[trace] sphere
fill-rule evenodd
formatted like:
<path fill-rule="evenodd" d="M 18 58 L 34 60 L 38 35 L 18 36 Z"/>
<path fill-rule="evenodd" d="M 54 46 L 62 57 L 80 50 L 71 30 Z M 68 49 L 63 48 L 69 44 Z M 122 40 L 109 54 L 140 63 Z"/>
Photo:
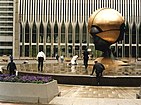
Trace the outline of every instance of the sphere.
<path fill-rule="evenodd" d="M 97 10 L 89 17 L 88 26 L 88 32 L 93 36 L 97 36 L 103 40 L 109 43 L 110 44 L 116 43 L 118 41 L 123 40 L 124 31 L 125 27 L 124 22 L 125 22 L 123 17 L 122 16 L 119 12 L 113 9 L 109 8 L 102 8 Z"/>

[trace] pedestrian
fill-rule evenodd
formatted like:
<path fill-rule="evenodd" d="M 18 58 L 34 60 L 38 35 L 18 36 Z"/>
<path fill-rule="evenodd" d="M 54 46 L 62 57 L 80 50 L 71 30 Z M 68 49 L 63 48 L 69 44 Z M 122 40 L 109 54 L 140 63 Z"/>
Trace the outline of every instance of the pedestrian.
<path fill-rule="evenodd" d="M 64 56 L 62 56 L 64 55 L 60 56 L 61 63 L 65 62 L 64 61 Z"/>
<path fill-rule="evenodd" d="M 13 56 L 11 54 L 9 57 L 10 61 L 13 60 Z"/>
<path fill-rule="evenodd" d="M 14 64 L 13 59 L 10 59 L 12 60 L 8 63 L 7 68 L 8 72 L 9 70 L 9 75 L 12 76 L 10 75 L 15 75 L 16 73 L 17 68 L 15 62 Z"/>
<path fill-rule="evenodd" d="M 41 71 L 42 73 L 43 69 L 43 63 L 46 59 L 46 57 L 43 51 L 41 49 L 40 51 L 37 55 L 38 65 L 38 71 Z"/>
<path fill-rule="evenodd" d="M 85 51 L 83 53 L 83 61 L 85 68 L 86 70 L 88 66 L 89 55 L 89 53 L 86 48 Z"/>
<path fill-rule="evenodd" d="M 98 62 L 99 61 L 94 61 L 95 63 L 93 67 L 93 69 L 91 74 L 92 76 L 95 70 L 96 75 L 96 79 L 97 85 L 100 85 L 100 80 L 102 76 L 102 74 L 105 69 L 104 65 L 103 64 Z"/>
<path fill-rule="evenodd" d="M 56 59 L 59 63 L 59 55 L 57 54 L 55 54 Z"/>
<path fill-rule="evenodd" d="M 71 61 L 71 65 L 77 65 L 78 55 L 76 55 L 72 57 Z"/>

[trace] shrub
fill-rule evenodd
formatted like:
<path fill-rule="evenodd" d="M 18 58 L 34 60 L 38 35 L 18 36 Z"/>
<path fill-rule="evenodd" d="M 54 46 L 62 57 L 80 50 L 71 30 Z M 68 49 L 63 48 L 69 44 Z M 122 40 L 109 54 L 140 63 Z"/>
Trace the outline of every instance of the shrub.
<path fill-rule="evenodd" d="M 28 83 L 36 83 L 40 84 L 38 83 L 44 84 L 42 83 L 47 83 L 53 80 L 51 76 L 35 76 L 31 75 L 17 76 L 14 75 L 10 76 L 7 74 L 0 74 L 0 82 L 15 82 Z"/>

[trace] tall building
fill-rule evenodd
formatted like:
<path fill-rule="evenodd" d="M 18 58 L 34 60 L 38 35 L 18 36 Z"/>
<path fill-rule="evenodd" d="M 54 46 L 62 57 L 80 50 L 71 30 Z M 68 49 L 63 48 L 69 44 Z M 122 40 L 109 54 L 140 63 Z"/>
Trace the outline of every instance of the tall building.
<path fill-rule="evenodd" d="M 110 46 L 115 49 L 117 57 L 141 57 L 141 9 L 140 4 L 141 6 L 141 0 L 13 0 L 13 9 L 14 7 L 13 18 L 13 45 L 10 46 L 13 54 L 16 57 L 35 57 L 39 49 L 43 49 L 47 57 L 51 57 L 58 53 L 59 55 L 63 55 L 67 57 L 77 54 L 77 55 L 81 56 L 84 49 L 87 48 L 91 49 L 93 55 L 96 57 L 98 56 L 100 52 L 95 51 L 95 47 L 92 39 L 88 32 L 88 20 L 91 14 L 96 10 L 102 8 L 111 8 L 116 10 L 121 13 L 125 20 L 126 26 L 126 30 L 124 40 Z M 12 1 L 10 0 L 0 0 L 0 2 L 5 1 Z M 2 39 L 3 42 L 8 40 Z M 0 45 L 0 51 L 2 46 Z M 2 7 L 1 5 L 0 3 L 0 7 Z M 2 36 L 0 33 L 0 37 Z M 1 16 L 1 10 L 0 13 Z M 3 52 L 0 53 L 3 54 Z M 7 22 L 9 21 L 4 21 Z"/>
<path fill-rule="evenodd" d="M 12 53 L 13 45 L 12 41 L 13 43 L 13 4 L 14 6 L 13 0 L 0 0 L 0 56 L 5 55 L 11 55 Z"/>

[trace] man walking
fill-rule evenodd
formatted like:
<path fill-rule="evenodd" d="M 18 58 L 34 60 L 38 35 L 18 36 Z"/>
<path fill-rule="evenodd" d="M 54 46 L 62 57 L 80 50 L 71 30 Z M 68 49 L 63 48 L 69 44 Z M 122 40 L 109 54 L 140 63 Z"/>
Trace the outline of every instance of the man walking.
<path fill-rule="evenodd" d="M 89 51 L 88 53 L 87 48 L 83 53 L 83 61 L 85 68 L 86 70 L 88 66 L 89 55 Z"/>
<path fill-rule="evenodd" d="M 16 69 L 17 71 L 16 65 L 13 61 L 13 59 L 10 59 L 10 61 L 7 66 L 7 70 L 9 71 L 10 76 L 13 75 L 17 74 L 16 73 Z"/>
<path fill-rule="evenodd" d="M 95 70 L 96 75 L 96 79 L 97 85 L 100 85 L 100 79 L 102 76 L 103 70 L 105 70 L 105 68 L 103 64 L 98 62 L 99 61 L 95 61 L 95 63 L 93 67 L 93 69 L 91 74 L 92 76 Z"/>
<path fill-rule="evenodd" d="M 43 70 L 43 62 L 46 58 L 46 57 L 43 51 L 41 49 L 40 51 L 37 55 L 38 65 L 38 71 L 42 70 L 41 71 L 42 73 Z"/>

